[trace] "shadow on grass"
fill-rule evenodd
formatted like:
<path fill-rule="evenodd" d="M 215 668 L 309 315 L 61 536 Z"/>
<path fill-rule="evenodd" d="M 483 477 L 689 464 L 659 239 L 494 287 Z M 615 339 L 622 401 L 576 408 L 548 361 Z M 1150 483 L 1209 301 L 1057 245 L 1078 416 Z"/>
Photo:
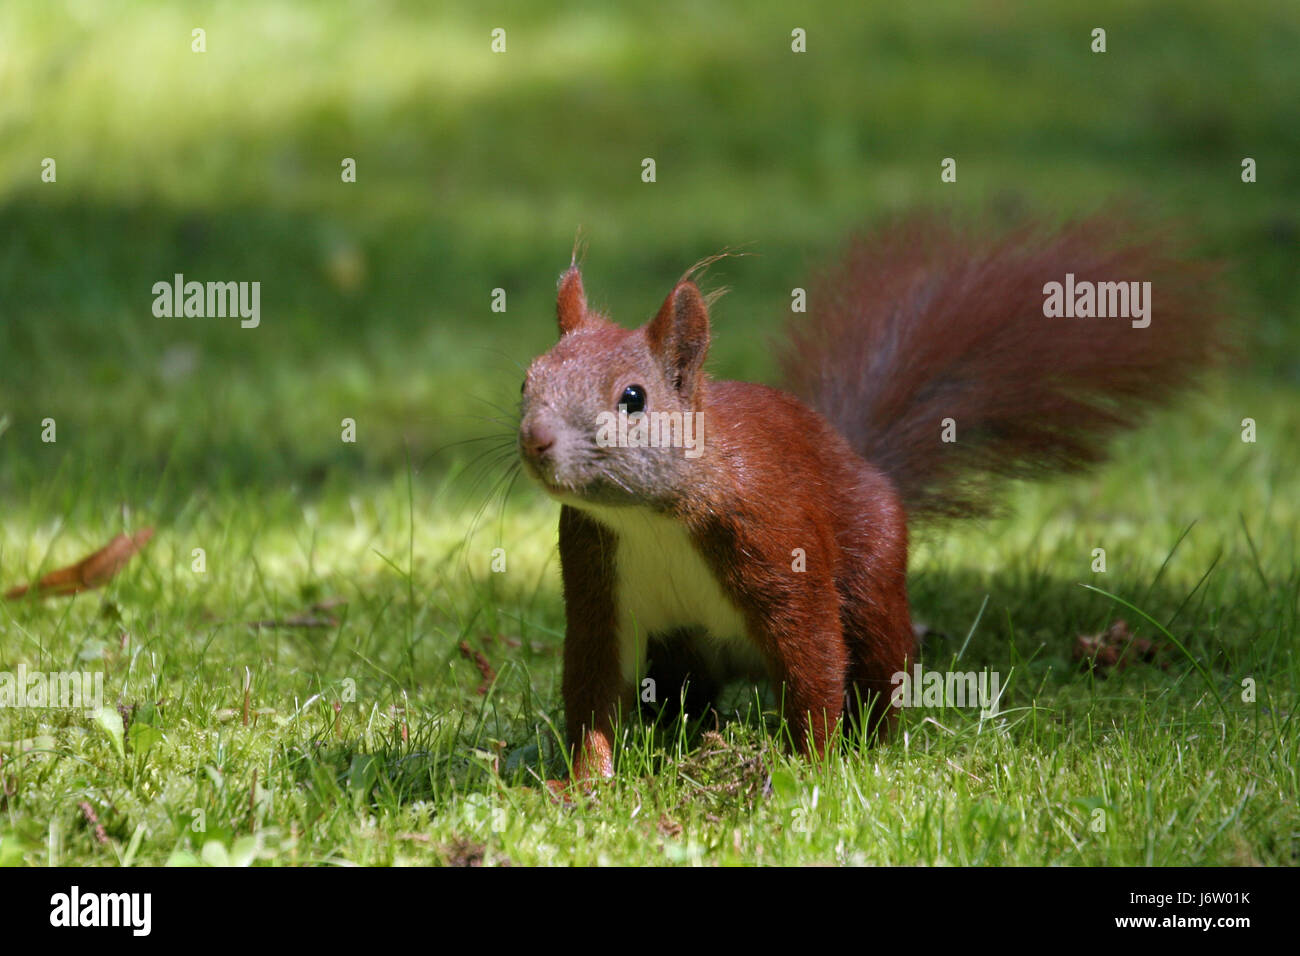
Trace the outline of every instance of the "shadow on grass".
<path fill-rule="evenodd" d="M 1242 674 L 1283 685 L 1288 666 L 1281 635 L 1253 635 L 1249 624 L 1168 586 L 1143 587 L 1133 601 L 1162 623 L 1175 617 L 1174 630 L 1197 664 L 1169 646 L 1152 661 L 1136 660 L 1124 669 L 1093 672 L 1073 654 L 1077 636 L 1101 632 L 1119 616 L 1128 619 L 1136 636 L 1161 641 L 1157 628 L 1070 580 L 1015 575 L 959 573 L 926 576 L 916 613 L 936 623 L 916 661 L 924 670 L 995 671 L 1001 675 L 1000 719 L 1013 733 L 1032 712 L 1045 723 L 1091 733 L 1091 728 L 1155 713 L 1172 728 L 1216 712 L 1215 699 L 1234 703 Z M 563 724 L 558 693 L 558 641 L 549 655 L 531 657 L 527 667 L 511 667 L 511 651 L 487 631 L 468 635 L 469 645 L 482 651 L 501 676 L 486 696 L 476 698 L 465 690 L 475 679 L 474 664 L 450 651 L 440 660 L 463 672 L 456 686 L 449 685 L 442 665 L 412 673 L 410 686 L 393 684 L 390 695 L 411 693 L 407 741 L 393 728 L 376 747 L 348 737 L 300 743 L 295 782 L 338 791 L 318 798 L 327 806 L 340 795 L 378 807 L 448 799 L 453 794 L 496 793 L 502 785 L 536 787 L 542 779 L 565 776 L 567 768 L 557 742 Z M 764 768 L 785 748 L 774 688 L 737 683 L 729 686 L 716 711 L 683 720 L 655 720 L 652 714 L 633 715 L 621 724 L 619 773 L 650 777 L 674 768 L 723 774 L 717 753 L 730 750 L 738 766 L 762 750 Z M 928 738 L 980 732 L 979 706 L 908 709 L 898 730 L 882 747 L 895 747 L 904 731 L 923 749 Z M 968 640 L 973 621 L 955 610 L 969 598 L 977 607 L 986 593 L 990 600 Z M 869 754 L 860 738 L 850 736 L 844 754 Z M 504 604 L 527 597 L 507 590 L 499 595 Z M 961 600 L 929 603 L 936 594 L 959 595 Z"/>

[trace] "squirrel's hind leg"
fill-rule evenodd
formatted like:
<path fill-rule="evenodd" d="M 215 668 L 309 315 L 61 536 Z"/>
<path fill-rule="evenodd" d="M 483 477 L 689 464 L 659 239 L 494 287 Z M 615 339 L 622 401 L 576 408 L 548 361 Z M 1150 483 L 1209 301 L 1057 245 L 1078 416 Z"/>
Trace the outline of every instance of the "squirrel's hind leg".
<path fill-rule="evenodd" d="M 812 586 L 786 605 L 777 619 L 766 621 L 768 632 L 763 641 L 773 685 L 780 694 L 783 714 L 796 750 L 807 755 L 823 755 L 838 730 L 843 711 L 845 682 L 850 660 L 844 637 L 839 607 L 832 587 Z"/>
<path fill-rule="evenodd" d="M 915 659 L 915 637 L 911 623 L 906 587 L 906 541 L 870 542 L 864 540 L 856 553 L 866 557 L 850 571 L 843 585 L 852 597 L 845 602 L 844 632 L 850 658 L 845 705 L 855 729 L 867 744 L 887 737 L 897 722 L 899 712 L 891 703 L 898 673 L 905 673 Z"/>

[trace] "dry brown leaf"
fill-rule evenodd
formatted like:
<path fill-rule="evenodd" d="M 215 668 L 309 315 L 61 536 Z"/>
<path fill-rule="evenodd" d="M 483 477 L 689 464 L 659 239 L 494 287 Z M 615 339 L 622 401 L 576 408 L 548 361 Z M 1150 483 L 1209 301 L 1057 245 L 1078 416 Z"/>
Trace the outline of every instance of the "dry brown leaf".
<path fill-rule="evenodd" d="M 96 843 L 106 846 L 109 842 L 105 830 L 91 804 L 86 801 L 80 801 L 78 806 L 87 825 L 92 831 Z"/>
<path fill-rule="evenodd" d="M 1094 635 L 1077 635 L 1072 657 L 1085 669 L 1089 669 L 1099 676 L 1104 677 L 1112 670 L 1122 670 L 1136 663 L 1151 663 L 1164 669 L 1168 666 L 1162 657 L 1168 649 L 1166 644 L 1156 643 L 1133 634 L 1124 619 L 1118 619 L 1104 632 Z"/>
<path fill-rule="evenodd" d="M 657 828 L 660 834 L 665 837 L 675 839 L 679 838 L 685 830 L 681 823 L 664 814 L 660 816 L 657 824 Z"/>
<path fill-rule="evenodd" d="M 486 854 L 486 848 L 483 844 L 467 839 L 457 838 L 443 848 L 443 854 L 448 867 L 482 867 Z"/>
<path fill-rule="evenodd" d="M 495 677 L 495 672 L 485 656 L 479 651 L 472 649 L 467 642 L 462 640 L 459 644 L 459 650 L 462 656 L 474 662 L 480 673 L 482 680 L 477 690 L 478 695 L 483 696 L 487 694 Z"/>
<path fill-rule="evenodd" d="M 147 544 L 154 534 L 154 528 L 146 528 L 129 535 L 123 533 L 118 535 L 105 547 L 74 564 L 56 570 L 44 576 L 34 585 L 20 585 L 5 592 L 5 598 L 11 600 L 24 596 L 30 592 L 39 595 L 65 596 L 100 587 L 117 575 L 133 556 Z"/>

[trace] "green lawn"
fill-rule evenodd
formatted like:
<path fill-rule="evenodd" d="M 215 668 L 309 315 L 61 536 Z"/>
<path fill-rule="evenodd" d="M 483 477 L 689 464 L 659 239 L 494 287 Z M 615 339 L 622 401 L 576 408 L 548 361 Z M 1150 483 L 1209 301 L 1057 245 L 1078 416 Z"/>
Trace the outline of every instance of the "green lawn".
<path fill-rule="evenodd" d="M 0 601 L 0 671 L 103 671 L 108 717 L 38 707 L 0 709 L 0 863 L 676 863 L 1295 864 L 1300 861 L 1298 783 L 1300 436 L 1300 10 L 1286 3 L 1073 4 L 791 4 L 525 5 L 299 2 L 108 4 L 11 0 L 0 7 L 0 591 L 77 560 L 124 531 L 155 527 L 154 541 L 107 587 L 73 597 Z M 520 366 L 552 342 L 554 282 L 582 228 L 588 296 L 627 325 L 644 321 L 688 264 L 728 247 L 755 253 L 715 265 L 709 281 L 732 288 L 715 310 L 714 374 L 772 381 L 769 344 L 790 298 L 851 229 L 917 204 L 1005 218 L 1087 212 L 1117 202 L 1175 222 L 1198 252 L 1225 259 L 1239 363 L 1115 448 L 1115 462 L 1090 477 L 1013 490 L 1003 519 L 918 531 L 911 572 L 914 615 L 929 627 L 925 666 L 1000 672 L 1005 689 L 997 719 L 967 709 L 908 711 L 894 741 L 810 765 L 783 752 L 770 697 L 737 686 L 718 729 L 625 727 L 617 780 L 569 808 L 546 798 L 536 777 L 562 774 L 557 507 L 521 480 L 503 494 Z M 154 317 L 152 285 L 174 276 L 261 282 L 261 326 L 242 330 L 237 319 Z M 1071 659 L 1075 640 L 1124 617 L 1142 637 L 1179 644 L 1161 660 L 1097 679 Z M 957 157 L 958 183 L 940 183 L 939 161 Z M 1107 28 L 1108 53 L 1089 52 L 1092 27 Z M 792 28 L 808 30 L 808 53 L 790 53 Z M 507 53 L 490 52 L 492 28 L 507 29 Z M 342 158 L 357 159 L 357 183 L 340 182 Z M 1240 181 L 1245 156 L 1258 161 L 1258 183 Z M 657 159 L 657 183 L 639 180 L 645 156 Z M 191 53 L 192 28 L 206 29 L 206 53 Z M 41 182 L 43 158 L 56 159 L 57 182 Z M 342 419 L 355 419 L 357 442 L 341 441 Z"/>

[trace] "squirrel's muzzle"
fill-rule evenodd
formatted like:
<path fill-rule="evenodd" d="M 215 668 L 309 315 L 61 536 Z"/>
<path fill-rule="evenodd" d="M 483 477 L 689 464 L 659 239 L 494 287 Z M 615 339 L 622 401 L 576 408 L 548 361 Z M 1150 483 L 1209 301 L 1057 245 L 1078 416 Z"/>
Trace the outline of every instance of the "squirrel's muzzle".
<path fill-rule="evenodd" d="M 535 420 L 523 424 L 520 429 L 519 440 L 520 449 L 524 457 L 536 462 L 542 461 L 547 452 L 554 447 L 556 439 L 555 430 L 549 425 L 543 422 Z"/>

